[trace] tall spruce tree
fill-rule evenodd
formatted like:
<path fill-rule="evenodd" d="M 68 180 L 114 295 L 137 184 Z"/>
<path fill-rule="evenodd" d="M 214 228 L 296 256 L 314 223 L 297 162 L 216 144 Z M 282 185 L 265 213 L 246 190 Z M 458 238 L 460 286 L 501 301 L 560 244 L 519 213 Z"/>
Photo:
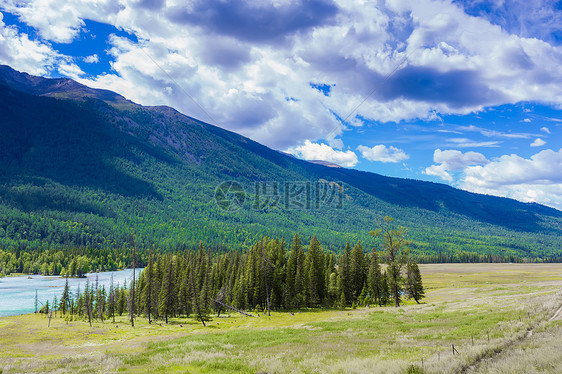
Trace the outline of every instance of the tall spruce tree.
<path fill-rule="evenodd" d="M 351 250 L 349 242 L 346 245 L 344 252 L 340 258 L 339 263 L 339 272 L 341 280 L 341 291 L 345 294 L 345 298 L 346 302 L 350 302 L 352 299 L 352 289 L 351 262 Z"/>
<path fill-rule="evenodd" d="M 351 253 L 350 270 L 351 292 L 353 300 L 356 300 L 360 294 L 363 288 L 366 281 L 366 269 L 365 262 L 364 253 L 362 245 L 358 242 L 354 247 Z"/>
<path fill-rule="evenodd" d="M 168 323 L 168 317 L 172 315 L 173 311 L 175 294 L 174 289 L 174 262 L 171 256 L 167 261 L 166 272 L 165 272 L 159 296 L 159 314 L 165 318 L 165 322 Z"/>
<path fill-rule="evenodd" d="M 62 314 L 66 315 L 70 308 L 71 300 L 71 296 L 68 281 L 68 277 L 66 277 L 64 290 L 60 300 L 60 304 L 59 308 Z"/>
<path fill-rule="evenodd" d="M 385 251 L 385 258 L 388 264 L 387 273 L 389 287 L 391 291 L 395 306 L 397 308 L 400 304 L 401 295 L 403 288 L 403 284 L 402 269 L 408 260 L 409 250 L 407 247 L 409 243 L 405 238 L 407 231 L 404 227 L 395 227 L 393 223 L 394 219 L 386 215 L 378 229 L 369 232 L 370 235 L 383 238 L 383 247 Z"/>
<path fill-rule="evenodd" d="M 413 298 L 419 305 L 419 300 L 425 297 L 425 293 L 419 268 L 415 261 L 409 261 L 406 268 L 406 292 L 408 297 Z"/>
<path fill-rule="evenodd" d="M 143 272 L 144 276 L 146 280 L 144 288 L 142 293 L 145 315 L 147 316 L 148 322 L 150 325 L 152 322 L 153 300 L 154 289 L 154 258 L 153 253 L 154 252 L 150 251 L 148 264 L 147 265 Z"/>
<path fill-rule="evenodd" d="M 286 289 L 289 308 L 298 308 L 303 306 L 305 298 L 304 292 L 305 292 L 304 282 L 305 272 L 304 265 L 305 259 L 305 255 L 301 240 L 298 234 L 295 234 L 290 250 L 290 254 L 288 262 L 286 275 L 287 281 Z"/>
<path fill-rule="evenodd" d="M 84 312 L 88 319 L 88 321 L 91 328 L 92 325 L 93 303 L 93 294 L 94 296 L 93 290 L 89 283 L 89 279 L 87 279 L 87 280 L 84 292 Z"/>
<path fill-rule="evenodd" d="M 324 300 L 324 288 L 325 284 L 324 267 L 324 255 L 322 247 L 316 236 L 313 236 L 310 243 L 307 254 L 307 269 L 308 291 L 308 300 L 310 306 L 318 306 L 322 304 Z"/>
<path fill-rule="evenodd" d="M 112 322 L 115 323 L 116 301 L 116 294 L 115 290 L 113 273 L 111 273 L 109 292 L 108 296 L 107 309 L 108 318 L 112 318 Z"/>
<path fill-rule="evenodd" d="M 369 272 L 368 276 L 369 292 L 373 303 L 381 305 L 380 303 L 382 284 L 381 286 L 382 278 L 381 269 L 376 249 L 373 248 L 370 261 Z"/>

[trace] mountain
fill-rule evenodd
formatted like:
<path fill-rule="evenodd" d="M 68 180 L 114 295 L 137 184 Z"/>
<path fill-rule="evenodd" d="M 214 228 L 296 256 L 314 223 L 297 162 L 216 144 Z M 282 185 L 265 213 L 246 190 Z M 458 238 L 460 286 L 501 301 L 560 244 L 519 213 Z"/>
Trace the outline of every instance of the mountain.
<path fill-rule="evenodd" d="M 0 67 L 0 248 L 25 249 L 52 247 L 124 247 L 133 229 L 141 245 L 173 249 L 196 245 L 201 240 L 215 246 L 244 247 L 262 235 L 289 238 L 296 232 L 306 237 L 316 235 L 327 248 L 339 251 L 345 243 L 360 240 L 369 247 L 376 242 L 366 233 L 376 227 L 382 216 L 389 215 L 408 228 L 413 252 L 419 255 L 436 254 L 483 253 L 534 258 L 538 257 L 561 256 L 562 212 L 539 204 L 528 204 L 509 199 L 471 193 L 442 184 L 389 177 L 342 167 L 324 162 L 308 162 L 269 148 L 242 136 L 184 115 L 169 107 L 138 105 L 111 91 L 93 89 L 68 79 L 47 79 L 18 72 L 6 66 Z"/>

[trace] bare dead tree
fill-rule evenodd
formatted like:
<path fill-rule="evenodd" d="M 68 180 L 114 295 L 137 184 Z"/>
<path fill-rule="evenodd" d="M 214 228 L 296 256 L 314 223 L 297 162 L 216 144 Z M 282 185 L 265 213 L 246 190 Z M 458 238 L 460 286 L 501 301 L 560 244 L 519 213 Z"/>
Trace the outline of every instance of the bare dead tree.
<path fill-rule="evenodd" d="M 221 301 L 213 299 L 213 301 L 227 308 L 235 311 L 241 314 L 251 317 L 256 317 L 256 316 L 241 310 L 236 308 Z"/>
<path fill-rule="evenodd" d="M 223 301 L 224 299 L 224 288 L 222 288 L 212 300 L 214 303 L 226 308 L 230 309 L 244 315 L 251 317 L 257 317 L 253 315 L 242 310 L 238 309 L 233 306 L 227 304 Z"/>

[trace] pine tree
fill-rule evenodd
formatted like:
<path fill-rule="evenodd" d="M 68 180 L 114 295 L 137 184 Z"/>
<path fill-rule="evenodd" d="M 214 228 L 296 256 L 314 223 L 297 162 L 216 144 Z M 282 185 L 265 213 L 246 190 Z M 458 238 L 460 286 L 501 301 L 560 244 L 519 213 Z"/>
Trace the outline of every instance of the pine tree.
<path fill-rule="evenodd" d="M 315 236 L 313 236 L 310 243 L 307 255 L 307 266 L 308 292 L 308 300 L 310 306 L 318 306 L 322 304 L 324 300 L 324 287 L 325 283 L 324 268 L 324 254 L 321 245 Z"/>
<path fill-rule="evenodd" d="M 339 294 L 338 293 L 338 276 L 336 272 L 332 272 L 329 277 L 327 292 L 329 300 L 329 304 L 327 305 L 332 305 L 336 303 L 338 301 L 337 298 Z"/>
<path fill-rule="evenodd" d="M 106 300 L 106 295 L 105 286 L 100 287 L 102 288 L 98 288 L 95 297 L 96 305 L 95 307 L 97 319 L 101 320 L 102 322 L 104 319 L 104 313 L 106 305 L 105 306 Z"/>
<path fill-rule="evenodd" d="M 93 290 L 89 283 L 89 279 L 87 279 L 87 280 L 84 292 L 84 313 L 87 317 L 91 328 L 92 325 L 91 320 L 92 320 L 93 308 Z"/>
<path fill-rule="evenodd" d="M 382 278 L 381 269 L 379 262 L 377 253 L 375 248 L 373 248 L 371 256 L 369 271 L 368 277 L 369 291 L 372 301 L 376 304 L 380 304 L 381 292 L 381 282 Z"/>
<path fill-rule="evenodd" d="M 77 290 L 75 296 L 76 294 L 75 300 L 76 300 L 74 309 L 73 314 L 77 314 L 81 317 L 83 315 L 84 307 L 84 298 L 82 293 L 81 292 L 80 284 L 78 284 Z"/>
<path fill-rule="evenodd" d="M 203 289 L 198 292 L 195 288 L 195 280 L 191 280 L 192 287 L 191 294 L 196 315 L 196 319 L 201 322 L 205 327 L 207 322 L 212 320 L 209 314 L 205 304 L 206 304 L 205 299 L 206 298 L 205 291 L 207 285 L 204 277 L 203 282 Z M 190 273 L 190 276 L 193 276 L 193 273 Z"/>
<path fill-rule="evenodd" d="M 305 262 L 306 258 L 299 234 L 295 234 L 291 247 L 289 259 L 287 265 L 287 270 L 286 274 L 287 280 L 287 295 L 288 303 L 290 308 L 299 308 L 303 306 L 306 298 L 306 291 L 305 278 L 306 274 L 305 267 Z"/>
<path fill-rule="evenodd" d="M 149 255 L 149 260 L 146 268 L 143 272 L 144 276 L 145 276 L 146 280 L 145 286 L 142 293 L 143 301 L 145 309 L 145 314 L 147 318 L 150 325 L 152 322 L 152 314 L 153 298 L 152 300 L 153 294 L 154 281 L 153 277 L 154 259 L 152 250 Z"/>
<path fill-rule="evenodd" d="M 68 282 L 68 278 L 66 278 L 65 285 L 60 301 L 60 310 L 64 316 L 69 311 L 71 302 L 71 297 Z"/>
<path fill-rule="evenodd" d="M 54 315 L 56 319 L 56 315 L 57 307 L 59 304 L 58 300 L 56 296 L 54 296 L 54 298 L 51 310 L 50 317 L 52 317 L 52 312 L 54 312 Z M 49 325 L 50 327 L 50 322 Z"/>
<path fill-rule="evenodd" d="M 400 304 L 400 299 L 403 288 L 403 284 L 402 269 L 407 262 L 409 251 L 407 247 L 409 243 L 405 238 L 407 231 L 402 227 L 396 228 L 393 224 L 394 219 L 386 215 L 383 221 L 380 225 L 379 229 L 369 232 L 369 234 L 378 237 L 382 236 L 386 260 L 388 264 L 387 273 L 389 286 L 391 290 L 395 306 L 397 308 Z"/>
<path fill-rule="evenodd" d="M 174 290 L 174 269 L 173 258 L 170 257 L 167 262 L 166 272 L 164 276 L 159 297 L 159 314 L 165 318 L 166 323 L 168 323 L 168 317 L 172 315 L 175 295 Z"/>
<path fill-rule="evenodd" d="M 343 293 L 344 291 L 346 301 L 349 302 L 352 298 L 352 288 L 351 265 L 350 266 L 351 258 L 351 251 L 349 241 L 346 245 L 344 252 L 339 261 L 339 272 L 341 280 L 341 286 Z"/>
<path fill-rule="evenodd" d="M 265 301 L 265 305 L 267 308 L 267 315 L 270 316 L 270 308 L 271 288 L 272 290 L 271 284 L 273 276 L 272 261 L 270 258 L 268 249 L 266 249 L 266 245 L 263 240 L 260 243 L 260 253 L 262 268 L 263 280 L 263 284 Z"/>
<path fill-rule="evenodd" d="M 108 299 L 107 306 L 107 310 L 108 318 L 110 317 L 112 318 L 112 322 L 115 323 L 116 300 L 115 288 L 114 286 L 113 273 L 111 273 L 110 285 Z"/>
<path fill-rule="evenodd" d="M 191 310 L 190 290 L 191 288 L 189 281 L 190 265 L 186 264 L 185 269 L 181 271 L 181 278 L 180 282 L 178 298 L 180 314 L 183 312 L 187 318 L 190 316 Z"/>
<path fill-rule="evenodd" d="M 352 300 L 357 300 L 364 286 L 366 279 L 366 272 L 365 261 L 363 249 L 359 241 L 354 247 L 351 253 L 350 269 L 350 273 L 351 289 Z"/>
<path fill-rule="evenodd" d="M 412 261 L 407 263 L 406 274 L 406 292 L 409 298 L 413 298 L 419 305 L 419 301 L 425 296 L 425 292 L 423 287 L 421 275 L 419 268 L 416 262 Z"/>
<path fill-rule="evenodd" d="M 126 290 L 127 288 L 126 281 L 123 286 L 119 290 L 119 286 L 118 288 L 118 292 L 119 298 L 118 296 L 117 310 L 117 314 L 121 317 L 126 310 L 126 304 L 127 294 Z"/>
<path fill-rule="evenodd" d="M 135 304 L 135 298 L 136 266 L 136 247 L 135 236 L 132 234 L 133 252 L 132 260 L 133 274 L 131 283 L 131 287 L 129 295 L 129 316 L 132 328 L 134 326 L 134 321 L 136 309 Z"/>
<path fill-rule="evenodd" d="M 284 299 L 285 282 L 286 266 L 287 260 L 285 250 L 285 240 L 283 239 L 279 242 L 275 241 L 275 245 L 273 257 L 273 264 L 272 287 L 273 287 L 271 296 L 272 302 L 273 307 L 277 309 L 285 306 Z"/>

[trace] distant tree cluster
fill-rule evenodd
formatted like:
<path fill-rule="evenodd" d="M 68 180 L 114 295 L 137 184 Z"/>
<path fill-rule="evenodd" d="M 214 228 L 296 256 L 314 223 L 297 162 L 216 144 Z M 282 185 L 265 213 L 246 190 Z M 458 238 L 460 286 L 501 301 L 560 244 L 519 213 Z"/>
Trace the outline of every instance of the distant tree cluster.
<path fill-rule="evenodd" d="M 82 277 L 88 272 L 112 271 L 123 269 L 130 266 L 130 250 L 125 248 L 115 249 L 98 249 L 76 248 L 77 249 L 45 250 L 0 250 L 0 277 L 14 273 L 53 275 L 59 275 L 71 277 Z M 144 266 L 147 255 L 145 251 L 139 253 L 139 263 Z"/>
<path fill-rule="evenodd" d="M 172 254 L 150 254 L 145 268 L 136 282 L 134 296 L 129 288 L 111 286 L 109 290 L 87 283 L 85 289 L 73 295 L 66 288 L 59 302 L 59 309 L 65 313 L 74 314 L 89 319 L 102 319 L 133 312 L 136 316 L 142 315 L 151 323 L 154 319 L 167 321 L 170 317 L 191 316 L 204 323 L 209 320 L 212 313 L 221 314 L 226 308 L 242 311 L 255 311 L 268 314 L 272 310 L 290 310 L 306 308 L 338 308 L 371 305 L 385 306 L 391 303 L 398 306 L 403 298 L 412 298 L 417 302 L 425 296 L 421 276 L 417 264 L 409 259 L 404 229 L 392 227 L 392 220 L 388 218 L 378 231 L 372 233 L 383 238 L 383 251 L 377 251 L 374 247 L 368 255 L 360 242 L 352 247 L 348 243 L 340 256 L 326 251 L 316 237 L 312 237 L 308 246 L 304 246 L 299 235 L 295 235 L 288 249 L 284 240 L 272 239 L 265 237 L 258 241 L 246 252 L 234 251 L 214 255 L 201 243 L 198 250 Z"/>

